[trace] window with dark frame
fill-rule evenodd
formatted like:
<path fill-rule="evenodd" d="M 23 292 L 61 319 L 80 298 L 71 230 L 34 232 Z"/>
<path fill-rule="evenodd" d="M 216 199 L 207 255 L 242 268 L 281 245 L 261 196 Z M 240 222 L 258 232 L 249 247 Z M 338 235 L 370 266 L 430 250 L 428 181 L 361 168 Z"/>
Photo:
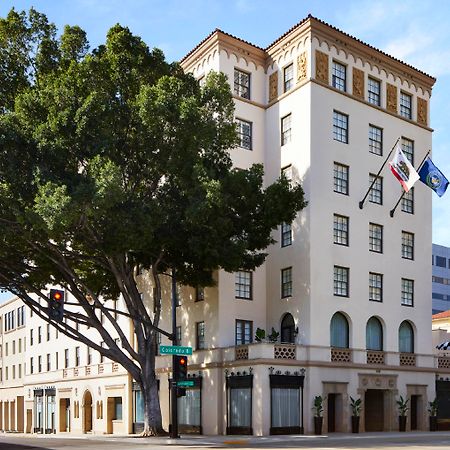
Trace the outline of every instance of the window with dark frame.
<path fill-rule="evenodd" d="M 252 150 L 252 123 L 241 119 L 236 118 L 235 121 L 237 125 L 237 131 L 239 142 L 239 146 L 247 150 Z"/>
<path fill-rule="evenodd" d="M 34 359 L 32 356 L 30 359 L 30 374 L 33 374 L 34 372 Z"/>
<path fill-rule="evenodd" d="M 64 368 L 68 368 L 69 366 L 69 349 L 65 349 L 64 354 Z"/>
<path fill-rule="evenodd" d="M 281 119 L 281 144 L 282 146 L 287 144 L 292 141 L 291 140 L 291 114 L 287 115 Z"/>
<path fill-rule="evenodd" d="M 334 243 L 340 245 L 349 246 L 349 217 L 344 216 L 336 214 L 334 214 L 333 227 L 333 231 Z"/>
<path fill-rule="evenodd" d="M 238 96 L 246 99 L 250 99 L 250 83 L 251 77 L 250 73 L 244 72 L 238 69 L 234 69 L 234 94 Z"/>
<path fill-rule="evenodd" d="M 292 181 L 293 179 L 292 169 L 292 165 L 287 165 L 289 166 L 286 166 L 281 169 L 281 173 L 285 176 L 288 181 Z"/>
<path fill-rule="evenodd" d="M 412 260 L 414 259 L 414 234 L 409 232 L 403 231 L 402 232 L 402 258 Z"/>
<path fill-rule="evenodd" d="M 378 156 L 382 156 L 383 152 L 383 130 L 380 128 L 369 124 L 369 152 Z"/>
<path fill-rule="evenodd" d="M 369 174 L 369 186 L 373 185 L 372 186 L 369 192 L 369 202 L 382 205 L 383 201 L 383 178 L 379 176 L 377 177 L 373 174 Z"/>
<path fill-rule="evenodd" d="M 414 214 L 414 187 L 412 187 L 408 192 L 404 192 L 401 202 L 401 210 L 406 213 L 413 214 Z"/>
<path fill-rule="evenodd" d="M 414 280 L 403 278 L 401 280 L 401 305 L 406 306 L 411 306 L 411 308 L 414 304 Z"/>
<path fill-rule="evenodd" d="M 206 322 L 202 321 L 196 323 L 196 349 L 198 350 L 205 349 L 205 323 Z"/>
<path fill-rule="evenodd" d="M 369 272 L 369 301 L 382 302 L 383 298 L 383 275 L 379 273 Z"/>
<path fill-rule="evenodd" d="M 414 141 L 404 137 L 402 137 L 401 140 L 401 148 L 403 152 L 411 164 L 414 165 Z"/>
<path fill-rule="evenodd" d="M 369 223 L 369 250 L 373 252 L 379 253 L 383 253 L 383 226 L 378 224 L 373 223 Z"/>
<path fill-rule="evenodd" d="M 205 294 L 204 287 L 200 286 L 197 286 L 195 289 L 195 302 L 204 301 L 205 297 Z"/>
<path fill-rule="evenodd" d="M 284 68 L 283 72 L 284 86 L 284 92 L 286 92 L 292 88 L 294 84 L 294 67 L 292 63 L 290 64 Z"/>
<path fill-rule="evenodd" d="M 341 91 L 346 92 L 346 66 L 336 61 L 333 61 L 332 66 L 332 86 L 337 89 Z"/>
<path fill-rule="evenodd" d="M 235 344 L 240 345 L 252 343 L 253 339 L 253 323 L 252 321 L 236 319 L 235 326 Z"/>
<path fill-rule="evenodd" d="M 252 272 L 246 271 L 239 271 L 235 273 L 235 297 L 239 299 L 243 299 L 252 300 Z"/>
<path fill-rule="evenodd" d="M 400 91 L 400 115 L 408 119 L 412 119 L 412 96 L 402 91 Z"/>
<path fill-rule="evenodd" d="M 334 183 L 334 192 L 346 195 L 350 194 L 349 193 L 349 167 L 345 165 L 335 162 L 333 171 Z"/>
<path fill-rule="evenodd" d="M 38 357 L 38 373 L 41 373 L 42 371 L 42 357 L 40 354 Z"/>
<path fill-rule="evenodd" d="M 292 227 L 291 223 L 282 223 L 281 228 L 281 247 L 291 246 L 292 242 Z"/>
<path fill-rule="evenodd" d="M 435 265 L 439 267 L 446 267 L 446 259 L 447 258 L 436 255 L 435 259 L 436 263 Z"/>
<path fill-rule="evenodd" d="M 377 106 L 381 106 L 381 95 L 380 97 L 381 89 L 381 83 L 380 81 L 370 77 L 368 79 L 368 102 Z"/>
<path fill-rule="evenodd" d="M 335 110 L 333 112 L 333 139 L 340 142 L 348 144 L 348 115 L 339 112 Z"/>
<path fill-rule="evenodd" d="M 51 371 L 51 358 L 50 354 L 47 354 L 46 359 L 47 357 L 47 372 Z"/>
<path fill-rule="evenodd" d="M 292 296 L 292 267 L 288 267 L 281 270 L 281 297 L 284 298 Z"/>
<path fill-rule="evenodd" d="M 338 266 L 334 266 L 334 296 L 349 297 L 349 268 L 345 267 Z"/>
<path fill-rule="evenodd" d="M 75 367 L 78 367 L 80 364 L 80 347 L 76 346 L 78 347 L 75 347 Z"/>
<path fill-rule="evenodd" d="M 42 339 L 41 326 L 39 326 L 38 329 L 38 343 L 41 343 Z"/>

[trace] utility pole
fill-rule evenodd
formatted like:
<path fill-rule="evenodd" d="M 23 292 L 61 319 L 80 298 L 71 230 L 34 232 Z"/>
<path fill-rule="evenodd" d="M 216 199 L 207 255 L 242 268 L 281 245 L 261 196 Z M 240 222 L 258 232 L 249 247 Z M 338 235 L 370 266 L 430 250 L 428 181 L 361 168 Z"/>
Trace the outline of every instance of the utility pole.
<path fill-rule="evenodd" d="M 170 437 L 174 439 L 179 438 L 178 433 L 178 425 L 177 390 L 177 374 L 175 369 L 176 365 L 176 355 L 172 355 L 172 374 L 171 397 L 171 430 Z M 176 280 L 176 276 L 175 269 L 172 269 L 172 275 L 171 279 L 172 283 L 171 287 L 172 291 L 172 344 L 173 346 L 178 344 L 177 339 L 177 334 L 176 313 L 177 303 Z"/>

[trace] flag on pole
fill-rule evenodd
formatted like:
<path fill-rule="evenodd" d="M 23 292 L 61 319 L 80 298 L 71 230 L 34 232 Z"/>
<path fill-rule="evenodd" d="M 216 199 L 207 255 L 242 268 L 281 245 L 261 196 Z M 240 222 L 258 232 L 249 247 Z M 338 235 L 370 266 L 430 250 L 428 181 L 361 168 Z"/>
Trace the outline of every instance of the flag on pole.
<path fill-rule="evenodd" d="M 436 192 L 439 197 L 443 196 L 448 186 L 449 182 L 439 169 L 437 168 L 428 156 L 419 171 L 420 180 L 429 187 Z"/>
<path fill-rule="evenodd" d="M 420 178 L 418 174 L 407 158 L 402 151 L 399 145 L 397 145 L 394 155 L 393 159 L 389 162 L 390 168 L 393 174 L 399 181 L 405 191 L 407 193 L 419 178 Z"/>

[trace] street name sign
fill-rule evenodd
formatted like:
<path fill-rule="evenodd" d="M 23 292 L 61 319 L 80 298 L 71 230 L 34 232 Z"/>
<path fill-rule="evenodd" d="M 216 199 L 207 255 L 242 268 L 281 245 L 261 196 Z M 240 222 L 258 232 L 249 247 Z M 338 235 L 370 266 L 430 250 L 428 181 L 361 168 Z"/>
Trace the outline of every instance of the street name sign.
<path fill-rule="evenodd" d="M 163 355 L 192 355 L 192 347 L 174 346 L 160 345 L 160 354 Z"/>
<path fill-rule="evenodd" d="M 194 381 L 192 380 L 187 380 L 183 381 L 177 381 L 176 383 L 177 387 L 193 387 L 194 385 Z"/>

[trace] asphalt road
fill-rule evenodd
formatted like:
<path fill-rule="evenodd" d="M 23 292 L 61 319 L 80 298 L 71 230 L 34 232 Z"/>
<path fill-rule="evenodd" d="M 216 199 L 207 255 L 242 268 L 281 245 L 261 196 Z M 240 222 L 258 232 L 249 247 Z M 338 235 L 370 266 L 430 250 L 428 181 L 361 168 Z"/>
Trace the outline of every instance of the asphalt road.
<path fill-rule="evenodd" d="M 173 440 L 162 438 L 149 438 L 100 436 L 62 437 L 0 435 L 0 450 L 123 450 L 161 450 L 169 448 L 175 450 L 184 448 L 201 449 L 235 448 L 241 450 L 246 449 L 263 448 L 268 450 L 284 448 L 299 449 L 341 449 L 418 450 L 450 450 L 450 432 L 444 432 L 432 433 L 379 433 L 352 435 L 338 434 L 327 436 L 288 436 L 256 437 L 228 436 L 210 437 L 206 436 L 200 437 L 183 437 L 179 440 Z"/>

